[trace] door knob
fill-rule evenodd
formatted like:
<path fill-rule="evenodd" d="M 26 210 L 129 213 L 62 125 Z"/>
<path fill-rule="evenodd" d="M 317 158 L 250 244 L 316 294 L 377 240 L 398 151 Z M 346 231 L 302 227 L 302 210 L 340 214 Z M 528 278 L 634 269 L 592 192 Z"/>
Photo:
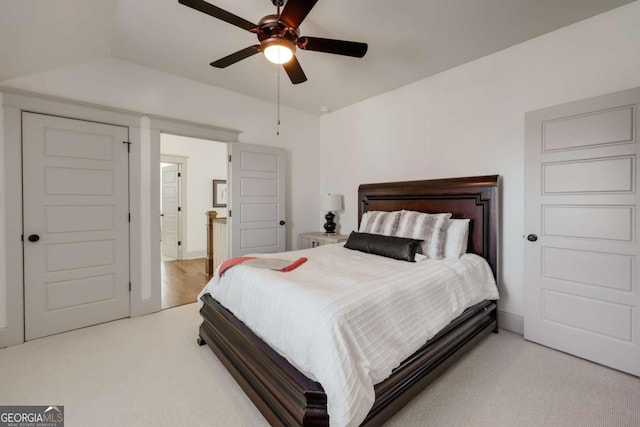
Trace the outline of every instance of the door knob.
<path fill-rule="evenodd" d="M 281 225 L 285 225 L 285 221 L 282 220 L 278 223 Z"/>
<path fill-rule="evenodd" d="M 538 238 L 537 235 L 533 234 L 529 234 L 527 237 L 527 240 L 531 242 L 533 242 L 537 241 Z"/>
<path fill-rule="evenodd" d="M 35 234 L 33 234 L 29 236 L 28 239 L 30 242 L 38 242 L 40 239 L 39 235 Z"/>

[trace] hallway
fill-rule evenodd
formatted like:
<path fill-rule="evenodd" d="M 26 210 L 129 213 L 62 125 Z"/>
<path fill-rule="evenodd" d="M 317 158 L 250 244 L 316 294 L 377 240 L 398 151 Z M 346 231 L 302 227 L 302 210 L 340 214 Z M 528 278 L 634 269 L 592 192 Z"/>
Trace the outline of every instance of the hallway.
<path fill-rule="evenodd" d="M 206 258 L 196 258 L 198 259 L 163 261 L 161 265 L 162 289 L 162 309 L 165 309 L 195 302 L 198 294 L 210 279 L 211 277 L 205 273 L 205 264 Z"/>

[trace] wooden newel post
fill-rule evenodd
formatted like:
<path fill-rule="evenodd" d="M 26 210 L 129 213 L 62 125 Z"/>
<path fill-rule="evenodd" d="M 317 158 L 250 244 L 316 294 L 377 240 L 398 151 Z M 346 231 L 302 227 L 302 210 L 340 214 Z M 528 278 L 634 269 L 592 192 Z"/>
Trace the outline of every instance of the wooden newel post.
<path fill-rule="evenodd" d="M 206 267 L 205 271 L 207 275 L 214 275 L 214 235 L 213 237 L 214 229 L 214 221 L 217 215 L 217 211 L 206 211 L 207 221 L 207 252 Z"/>

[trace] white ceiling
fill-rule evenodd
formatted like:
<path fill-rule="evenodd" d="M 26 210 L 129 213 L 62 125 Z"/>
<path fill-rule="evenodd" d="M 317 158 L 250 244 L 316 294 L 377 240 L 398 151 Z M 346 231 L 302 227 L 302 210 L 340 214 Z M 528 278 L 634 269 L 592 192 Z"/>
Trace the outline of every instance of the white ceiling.
<path fill-rule="evenodd" d="M 307 51 L 298 51 L 297 56 L 309 80 L 294 87 L 285 72 L 281 72 L 281 104 L 320 115 L 322 106 L 334 110 L 402 86 L 625 4 L 632 0 L 411 0 L 402 2 L 385 0 L 319 0 L 300 27 L 301 35 L 342 39 L 369 43 L 369 50 L 365 57 L 360 59 Z M 278 68 L 259 54 L 224 69 L 209 67 L 209 62 L 256 43 L 255 35 L 180 4 L 174 0 L 0 0 L 0 82 L 13 78 L 110 56 L 269 101 L 276 101 Z M 255 23 L 264 15 L 276 13 L 270 0 L 207 0 L 217 6 Z"/>

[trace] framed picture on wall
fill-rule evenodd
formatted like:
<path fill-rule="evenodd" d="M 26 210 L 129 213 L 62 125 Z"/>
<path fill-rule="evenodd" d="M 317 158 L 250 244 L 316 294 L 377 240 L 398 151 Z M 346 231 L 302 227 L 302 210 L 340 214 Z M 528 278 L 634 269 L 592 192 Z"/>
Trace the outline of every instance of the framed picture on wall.
<path fill-rule="evenodd" d="M 228 194 L 227 193 L 227 180 L 213 180 L 213 207 L 215 208 L 217 207 L 222 208 L 227 207 Z"/>

